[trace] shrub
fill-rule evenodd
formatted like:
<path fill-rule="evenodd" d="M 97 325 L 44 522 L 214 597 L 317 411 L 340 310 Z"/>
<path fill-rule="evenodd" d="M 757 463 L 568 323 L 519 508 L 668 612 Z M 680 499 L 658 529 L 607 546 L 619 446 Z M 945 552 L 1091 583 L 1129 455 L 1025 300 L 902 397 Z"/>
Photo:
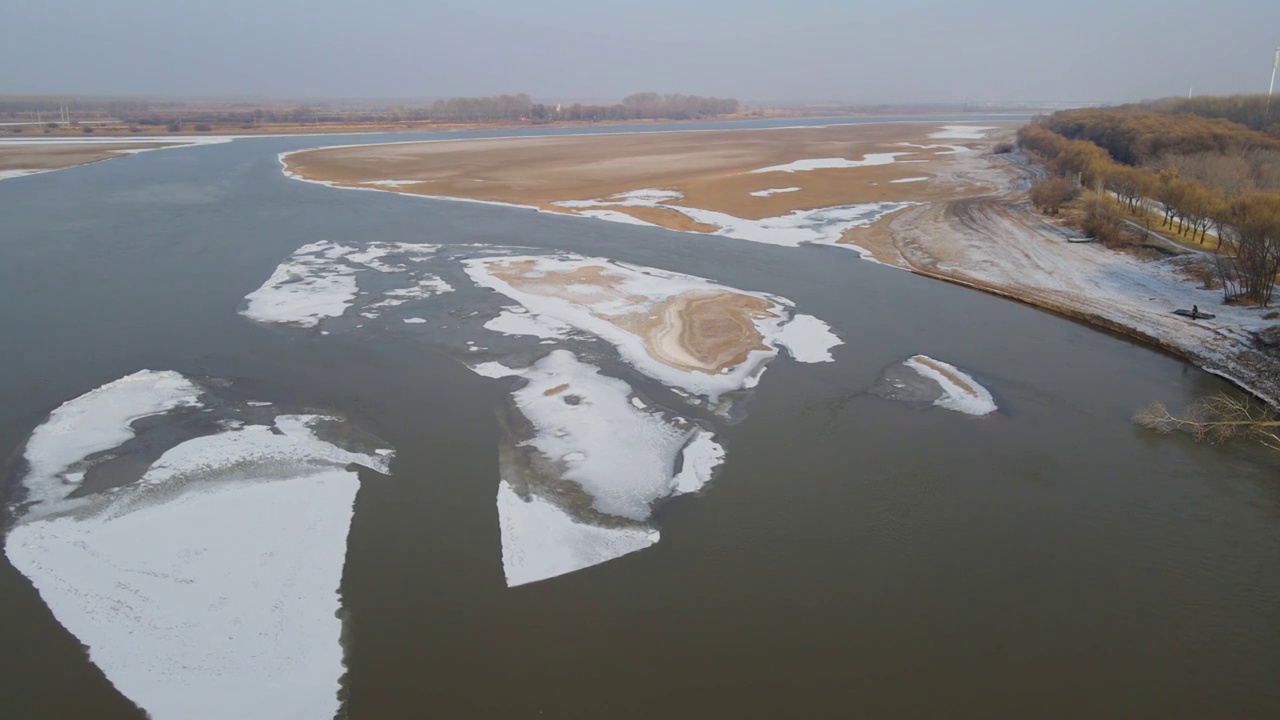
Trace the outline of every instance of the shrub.
<path fill-rule="evenodd" d="M 167 132 L 181 132 L 181 124 L 177 122 L 171 122 L 166 125 Z"/>
<path fill-rule="evenodd" d="M 84 134 L 91 134 L 96 130 L 91 126 L 83 126 L 81 129 Z"/>
<path fill-rule="evenodd" d="M 193 127 L 194 130 L 198 132 L 208 132 L 212 130 L 212 126 L 207 123 L 196 123 Z"/>

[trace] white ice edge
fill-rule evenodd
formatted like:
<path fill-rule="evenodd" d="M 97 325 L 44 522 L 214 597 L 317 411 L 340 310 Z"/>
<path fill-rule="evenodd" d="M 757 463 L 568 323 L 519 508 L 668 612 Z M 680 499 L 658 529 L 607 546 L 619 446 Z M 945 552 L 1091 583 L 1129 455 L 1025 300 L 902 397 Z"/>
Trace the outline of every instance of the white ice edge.
<path fill-rule="evenodd" d="M 78 488 L 83 471 L 68 476 L 88 456 L 120 446 L 135 435 L 130 423 L 141 418 L 161 414 L 178 407 L 197 406 L 201 390 L 183 376 L 173 371 L 142 370 L 106 384 L 62 404 L 32 434 L 27 443 L 24 455 L 29 469 L 23 484 L 27 491 L 26 502 L 34 503 L 27 511 L 27 518 L 43 517 L 87 504 L 87 498 L 66 499 L 67 495 Z"/>
<path fill-rule="evenodd" d="M 925 176 L 923 177 L 911 177 L 898 179 L 890 181 L 890 184 L 900 184 L 920 182 L 929 180 L 931 177 Z"/>
<path fill-rule="evenodd" d="M 989 414 L 998 409 L 989 391 L 964 372 L 952 365 L 923 355 L 916 355 L 903 363 L 924 377 L 934 381 L 941 387 L 942 395 L 932 404 L 959 412 L 977 416 Z M 974 389 L 972 393 L 955 383 L 949 378 L 920 360 L 928 361 L 941 366 Z"/>

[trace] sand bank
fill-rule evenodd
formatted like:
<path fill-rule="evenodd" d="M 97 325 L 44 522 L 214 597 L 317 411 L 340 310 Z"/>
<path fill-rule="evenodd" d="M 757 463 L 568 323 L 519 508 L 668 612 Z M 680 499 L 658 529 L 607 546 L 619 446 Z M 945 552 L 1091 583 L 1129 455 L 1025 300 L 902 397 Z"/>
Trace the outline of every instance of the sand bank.
<path fill-rule="evenodd" d="M 906 188 L 891 181 L 925 173 L 959 146 L 930 144 L 930 134 L 947 131 L 934 122 L 773 129 L 519 138 L 338 147 L 290 153 L 281 158 L 287 174 L 340 187 L 502 203 L 567 214 L 648 223 L 681 231 L 713 232 L 744 221 L 759 221 L 829 208 L 930 201 L 959 196 L 974 189 L 965 185 L 922 183 Z M 988 131 L 969 132 L 975 152 L 990 142 Z M 683 208 L 712 213 L 700 217 Z"/>

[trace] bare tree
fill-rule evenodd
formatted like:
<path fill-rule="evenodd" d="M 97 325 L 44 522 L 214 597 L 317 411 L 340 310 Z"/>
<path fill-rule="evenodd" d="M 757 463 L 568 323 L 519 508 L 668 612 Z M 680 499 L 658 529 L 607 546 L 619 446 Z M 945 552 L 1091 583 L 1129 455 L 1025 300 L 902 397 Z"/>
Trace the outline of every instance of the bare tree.
<path fill-rule="evenodd" d="M 1280 452 L 1280 417 L 1266 405 L 1248 396 L 1233 396 L 1223 392 L 1196 400 L 1182 415 L 1174 415 L 1161 403 L 1155 403 L 1138 412 L 1134 419 L 1139 425 L 1164 433 L 1179 431 L 1190 432 L 1197 441 L 1206 441 L 1219 444 L 1235 439 L 1243 439 L 1255 441 Z"/>

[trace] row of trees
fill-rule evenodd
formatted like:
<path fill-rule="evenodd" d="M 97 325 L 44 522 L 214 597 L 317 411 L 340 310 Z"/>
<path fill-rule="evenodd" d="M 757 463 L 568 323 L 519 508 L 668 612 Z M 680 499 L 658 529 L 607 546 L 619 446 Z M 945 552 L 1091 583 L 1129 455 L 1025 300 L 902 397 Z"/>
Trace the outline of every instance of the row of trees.
<path fill-rule="evenodd" d="M 1019 145 L 1043 159 L 1052 176 L 1032 187 L 1032 201 L 1041 209 L 1054 213 L 1082 187 L 1099 189 L 1086 205 L 1086 226 L 1091 224 L 1101 240 L 1101 233 L 1113 234 L 1117 221 L 1106 207 L 1115 198 L 1127 209 L 1147 221 L 1154 214 L 1162 218 L 1161 227 L 1202 243 L 1211 228 L 1217 233 L 1215 262 L 1226 300 L 1242 299 L 1264 306 L 1269 305 L 1280 268 L 1280 193 L 1217 187 L 1182 175 L 1176 163 L 1168 163 L 1159 169 L 1120 163 L 1092 141 L 1071 139 L 1050 129 L 1052 124 L 1042 118 L 1019 131 Z"/>
<path fill-rule="evenodd" d="M 1280 112 L 1268 105 L 1267 96 L 1260 94 L 1217 96 L 1204 96 L 1192 98 L 1171 98 L 1144 103 L 1141 107 L 1158 112 L 1173 114 L 1190 114 L 1208 118 L 1221 118 L 1280 138 Z"/>
<path fill-rule="evenodd" d="M 1086 108 L 1060 112 L 1040 120 L 1044 127 L 1069 139 L 1087 140 L 1102 148 L 1118 161 L 1132 165 L 1140 165 L 1152 162 L 1164 155 L 1191 155 L 1204 152 L 1224 154 L 1257 148 L 1280 151 L 1280 138 L 1263 133 L 1224 119 L 1206 118 L 1195 115 L 1159 113 L 1134 107 L 1116 108 Z"/>
<path fill-rule="evenodd" d="M 423 105 L 396 105 L 382 106 L 321 103 L 276 106 L 237 102 L 223 104 L 190 106 L 180 103 L 153 102 L 145 100 L 107 100 L 77 99 L 69 101 L 45 98 L 0 98 L 0 117 L 27 119 L 57 117 L 65 103 L 73 116 L 108 116 L 132 125 L 163 125 L 183 121 L 247 125 L 284 123 L 462 122 L 523 121 L 535 122 L 658 119 L 680 120 L 729 115 L 738 112 L 739 104 L 736 99 L 647 92 L 632 95 L 617 103 L 608 105 L 535 103 L 527 94 L 442 99 Z"/>

